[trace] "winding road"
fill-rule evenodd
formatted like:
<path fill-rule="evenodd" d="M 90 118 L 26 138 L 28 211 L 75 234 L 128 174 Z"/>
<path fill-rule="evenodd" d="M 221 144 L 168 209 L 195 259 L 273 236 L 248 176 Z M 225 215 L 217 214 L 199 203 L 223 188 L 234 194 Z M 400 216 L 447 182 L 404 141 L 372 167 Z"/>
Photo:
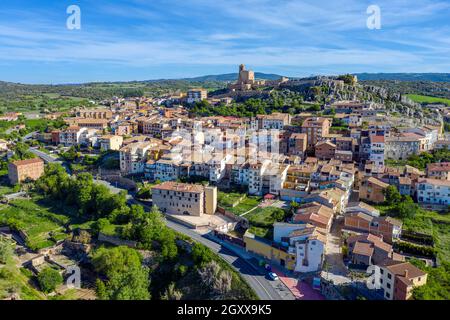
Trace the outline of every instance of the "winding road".
<path fill-rule="evenodd" d="M 245 280 L 261 300 L 294 300 L 295 298 L 287 288 L 278 281 L 273 281 L 266 279 L 265 273 L 262 273 L 248 261 L 235 252 L 229 249 L 224 247 L 220 244 L 213 241 L 185 226 L 166 219 L 166 226 L 189 237 L 198 242 L 201 243 L 216 253 L 234 268 Z M 34 148 L 28 149 L 47 163 L 63 163 L 62 161 Z M 132 197 L 128 196 L 128 202 L 141 205 L 148 211 L 150 207 L 136 200 Z M 110 183 L 102 180 L 97 180 L 111 189 L 121 189 L 112 186 Z"/>
<path fill-rule="evenodd" d="M 269 280 L 247 260 L 241 257 L 235 252 L 222 246 L 222 245 L 213 241 L 185 226 L 166 219 L 166 226 L 189 237 L 198 242 L 206 246 L 217 254 L 232 266 L 235 270 L 239 272 L 261 300 L 295 300 L 294 296 L 280 283 Z M 149 212 L 150 207 L 132 198 L 129 202 L 142 205 Z"/>

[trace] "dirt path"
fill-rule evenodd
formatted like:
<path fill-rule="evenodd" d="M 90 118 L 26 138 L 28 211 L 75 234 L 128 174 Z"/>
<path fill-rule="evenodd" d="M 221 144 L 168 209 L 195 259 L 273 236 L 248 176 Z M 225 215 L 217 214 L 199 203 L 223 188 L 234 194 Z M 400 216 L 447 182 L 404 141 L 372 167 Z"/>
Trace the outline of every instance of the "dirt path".
<path fill-rule="evenodd" d="M 349 273 L 343 262 L 343 256 L 341 251 L 342 241 L 341 239 L 342 219 L 339 218 L 334 221 L 330 232 L 327 236 L 327 242 L 325 260 L 326 265 L 328 266 L 328 270 L 323 270 L 322 275 L 325 279 L 332 280 L 335 284 L 340 284 L 352 281 L 348 275 Z"/>

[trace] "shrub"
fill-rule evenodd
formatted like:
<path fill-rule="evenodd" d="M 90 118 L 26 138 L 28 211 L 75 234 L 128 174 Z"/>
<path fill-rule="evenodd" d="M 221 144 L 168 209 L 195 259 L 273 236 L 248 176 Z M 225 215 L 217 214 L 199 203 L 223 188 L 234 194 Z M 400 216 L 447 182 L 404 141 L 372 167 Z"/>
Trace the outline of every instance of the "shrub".
<path fill-rule="evenodd" d="M 57 286 L 63 283 L 63 278 L 61 274 L 56 270 L 52 268 L 48 267 L 47 267 L 40 272 L 37 277 L 41 290 L 45 293 L 49 293 L 55 290 Z"/>
<path fill-rule="evenodd" d="M 435 249 L 433 247 L 423 246 L 413 244 L 406 242 L 399 241 L 394 244 L 394 246 L 396 249 L 406 253 L 414 254 L 424 256 L 430 257 L 434 257 L 436 253 Z"/>

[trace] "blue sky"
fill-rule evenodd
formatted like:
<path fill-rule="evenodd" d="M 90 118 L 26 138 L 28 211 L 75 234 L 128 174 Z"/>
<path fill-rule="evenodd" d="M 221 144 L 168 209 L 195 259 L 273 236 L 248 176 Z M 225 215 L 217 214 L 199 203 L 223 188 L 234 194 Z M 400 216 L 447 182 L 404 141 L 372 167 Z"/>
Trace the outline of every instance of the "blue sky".
<path fill-rule="evenodd" d="M 314 74 L 335 74 L 347 72 L 450 72 L 450 0 L 327 0 L 101 0 L 2 0 L 0 4 L 0 80 L 27 83 L 73 83 L 93 81 L 121 81 L 187 77 L 203 75 L 236 72 L 239 64 L 244 63 L 253 70 L 290 76 L 302 76 Z M 74 4 L 81 8 L 81 30 L 67 30 L 66 25 L 66 7 Z M 381 7 L 381 30 L 369 30 L 365 24 L 369 15 L 365 12 L 370 4 Z"/>

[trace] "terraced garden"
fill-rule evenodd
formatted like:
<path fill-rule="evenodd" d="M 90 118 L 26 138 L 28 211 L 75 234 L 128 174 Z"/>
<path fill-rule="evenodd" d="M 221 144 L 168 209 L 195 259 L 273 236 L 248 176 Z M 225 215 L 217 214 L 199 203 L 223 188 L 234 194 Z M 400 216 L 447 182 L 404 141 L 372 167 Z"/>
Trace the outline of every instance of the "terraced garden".
<path fill-rule="evenodd" d="M 403 230 L 406 230 L 432 236 L 435 243 L 435 249 L 437 250 L 437 254 L 440 259 L 444 261 L 450 261 L 450 214 L 442 214 L 432 211 L 420 210 L 412 217 L 403 219 Z M 377 205 L 376 208 L 380 211 L 381 215 L 391 215 L 391 207 L 387 205 Z"/>
<path fill-rule="evenodd" d="M 37 199 L 31 200 L 18 199 L 11 202 L 7 205 L 0 206 L 0 225 L 7 225 L 17 230 L 23 231 L 26 235 L 27 246 L 34 250 L 38 250 L 44 248 L 54 245 L 56 241 L 66 238 L 65 227 L 74 223 L 80 223 L 74 212 L 71 212 L 70 208 L 58 209 L 44 204 Z"/>

